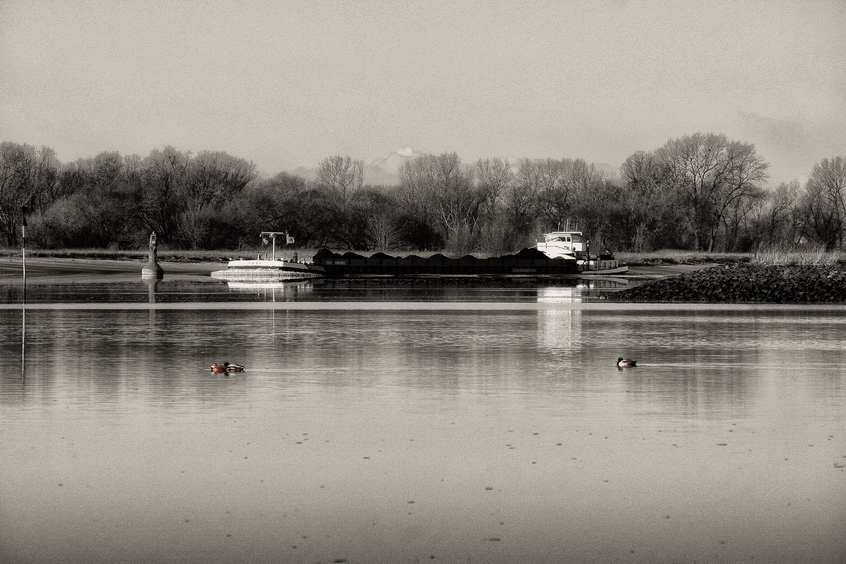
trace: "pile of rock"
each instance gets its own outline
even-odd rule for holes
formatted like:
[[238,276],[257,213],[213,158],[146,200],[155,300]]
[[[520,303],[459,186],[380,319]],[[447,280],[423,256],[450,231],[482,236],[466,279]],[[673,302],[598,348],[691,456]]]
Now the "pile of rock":
[[634,302],[694,302],[717,303],[776,303],[783,304],[846,303],[846,271],[839,265],[813,266],[780,266],[745,264],[733,264],[712,267],[689,273],[650,282],[609,296],[611,300]]

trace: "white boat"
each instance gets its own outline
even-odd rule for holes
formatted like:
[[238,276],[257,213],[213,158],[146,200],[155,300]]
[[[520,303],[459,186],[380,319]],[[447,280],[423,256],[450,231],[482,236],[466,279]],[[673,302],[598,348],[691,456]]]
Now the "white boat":
[[576,261],[582,275],[610,274],[620,274],[628,271],[628,267],[619,263],[607,249],[598,255],[590,254],[589,243],[580,231],[555,231],[544,235],[544,241],[537,241],[536,248],[550,258],[562,258]]
[[283,259],[265,259],[247,260],[239,259],[230,261],[226,270],[212,271],[211,277],[231,282],[273,282],[316,278],[325,277],[325,271],[321,266],[310,263],[295,262]]
[[213,271],[211,277],[231,282],[263,283],[280,282],[288,280],[298,280],[325,277],[326,272],[322,266],[311,263],[301,262],[296,259],[288,260],[284,258],[276,259],[275,255],[276,235],[284,235],[286,244],[293,243],[293,238],[285,232],[262,232],[260,236],[265,243],[273,241],[272,253],[270,258],[260,258],[252,260],[248,259],[238,259],[229,261],[227,270]]
[[571,231],[555,231],[544,235],[544,241],[537,242],[536,248],[541,251],[550,258],[560,258],[577,260],[577,253],[586,253],[586,247],[581,232]]

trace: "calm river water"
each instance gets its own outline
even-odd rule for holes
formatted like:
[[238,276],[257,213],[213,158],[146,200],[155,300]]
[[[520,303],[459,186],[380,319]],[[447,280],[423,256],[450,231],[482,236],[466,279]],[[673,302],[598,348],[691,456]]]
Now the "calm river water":
[[[845,562],[846,550],[846,308],[630,305],[586,300],[590,287],[335,286],[312,281],[277,289],[229,289],[225,285],[162,282],[154,289],[135,283],[31,288],[25,311],[13,290],[0,310],[3,363],[0,404],[0,562],[40,563],[514,562]],[[209,374],[210,362],[245,364],[242,374]],[[637,358],[637,368],[617,370],[617,356]]]

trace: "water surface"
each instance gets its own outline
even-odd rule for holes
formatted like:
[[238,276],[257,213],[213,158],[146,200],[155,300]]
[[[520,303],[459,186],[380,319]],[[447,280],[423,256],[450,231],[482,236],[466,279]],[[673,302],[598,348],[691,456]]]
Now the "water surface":
[[[358,288],[344,291],[302,283],[281,292],[209,290],[210,302],[151,295],[121,288],[76,288],[77,294],[108,298],[55,302],[36,297],[24,312],[17,304],[0,305],[4,373],[0,386],[0,560],[13,563],[96,562],[843,562],[846,555],[843,527],[846,522],[846,312],[843,308],[670,306],[582,303],[579,288]],[[227,360],[247,366],[243,374],[209,374],[208,364]],[[638,368],[617,370],[616,356],[637,357]]]

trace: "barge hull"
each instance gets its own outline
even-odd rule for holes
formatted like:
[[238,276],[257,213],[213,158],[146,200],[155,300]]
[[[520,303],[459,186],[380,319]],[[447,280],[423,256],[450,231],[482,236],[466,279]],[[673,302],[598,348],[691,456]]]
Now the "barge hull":
[[536,249],[525,249],[514,255],[482,259],[469,255],[459,258],[450,258],[440,254],[425,258],[413,255],[405,257],[394,257],[380,252],[368,257],[349,252],[342,254],[335,253],[323,248],[313,258],[314,263],[324,269],[327,277],[344,277],[348,278],[371,277],[565,277],[579,276],[579,268],[575,260],[561,258],[551,259]]

